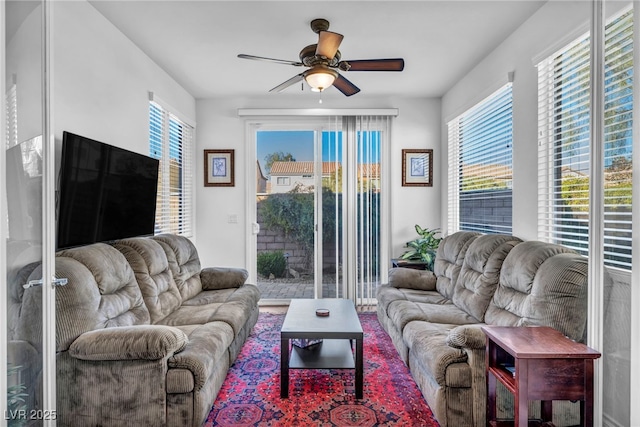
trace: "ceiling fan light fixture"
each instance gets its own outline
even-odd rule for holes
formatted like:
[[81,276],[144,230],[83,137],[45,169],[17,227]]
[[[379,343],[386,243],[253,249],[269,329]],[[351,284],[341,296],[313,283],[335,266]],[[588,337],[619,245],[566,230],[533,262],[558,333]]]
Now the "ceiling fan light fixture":
[[322,65],[320,65],[312,68],[305,73],[304,77],[306,81],[311,87],[313,91],[321,92],[332,85],[338,75],[337,71],[334,70]]

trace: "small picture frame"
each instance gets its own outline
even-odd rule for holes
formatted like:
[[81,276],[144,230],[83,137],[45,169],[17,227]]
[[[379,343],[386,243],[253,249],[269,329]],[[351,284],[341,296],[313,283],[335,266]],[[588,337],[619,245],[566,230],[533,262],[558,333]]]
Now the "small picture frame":
[[433,186],[433,149],[402,149],[402,186],[425,186],[429,187]]
[[234,150],[212,149],[210,150],[204,150],[204,187],[215,186],[234,186]]

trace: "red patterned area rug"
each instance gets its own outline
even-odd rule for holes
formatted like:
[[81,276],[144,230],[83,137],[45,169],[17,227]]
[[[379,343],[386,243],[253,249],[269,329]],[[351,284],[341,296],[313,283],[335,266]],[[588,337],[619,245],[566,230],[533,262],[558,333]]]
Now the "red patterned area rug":
[[284,318],[283,314],[261,313],[258,322],[226,378],[204,426],[362,426],[405,426],[438,427],[437,422],[406,367],[399,357],[390,339],[379,323],[375,313],[360,313],[359,317],[364,331],[364,398],[360,400],[354,398],[354,370],[290,370],[289,399],[280,399],[280,329]]

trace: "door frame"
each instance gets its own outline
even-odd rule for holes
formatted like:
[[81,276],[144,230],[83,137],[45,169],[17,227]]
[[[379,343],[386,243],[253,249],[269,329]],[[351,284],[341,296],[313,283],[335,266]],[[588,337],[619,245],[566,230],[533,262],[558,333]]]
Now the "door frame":
[[[245,157],[246,188],[245,199],[246,248],[245,260],[249,274],[249,281],[255,284],[257,279],[256,264],[257,239],[253,235],[254,226],[257,226],[255,209],[248,208],[255,205],[256,184],[255,175],[255,164],[257,159],[255,135],[258,130],[274,127],[285,130],[284,125],[297,126],[298,130],[303,123],[308,129],[314,124],[325,130],[328,117],[355,116],[382,116],[397,117],[400,111],[396,108],[317,109],[297,109],[277,108],[273,109],[253,108],[238,108],[237,113],[239,118],[244,119],[246,156]],[[381,175],[381,183],[383,190],[381,200],[382,217],[386,218],[381,222],[380,263],[390,264],[390,226],[391,222],[390,195],[391,175],[395,169],[391,164],[391,153],[392,127],[390,123],[387,129],[387,143],[381,148],[381,166],[386,172]],[[382,267],[380,279],[382,283],[388,283],[388,269]],[[287,304],[288,300],[269,300],[269,305],[282,305]],[[376,304],[375,298],[369,303]]]

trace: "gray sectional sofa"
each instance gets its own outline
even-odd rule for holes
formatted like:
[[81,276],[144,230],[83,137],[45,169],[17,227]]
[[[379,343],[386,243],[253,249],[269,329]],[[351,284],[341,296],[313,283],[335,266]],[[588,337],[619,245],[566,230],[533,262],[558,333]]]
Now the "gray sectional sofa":
[[[486,339],[481,329],[482,325],[517,326],[550,325],[575,341],[585,342],[586,334],[587,302],[587,259],[565,247],[536,241],[524,241],[511,235],[483,235],[472,232],[458,232],[444,238],[438,249],[433,272],[401,268],[390,269],[389,284],[380,286],[377,293],[379,321],[390,336],[398,352],[408,367],[441,426],[486,426],[486,373],[485,351]],[[573,425],[578,409],[571,402],[554,403],[554,424]],[[513,399],[506,390],[500,390],[498,414],[508,418]]]
[[[234,268],[201,268],[196,248],[189,239],[174,235],[160,235],[155,237],[126,239],[109,244],[100,243],[61,251],[56,254],[56,277],[68,277],[68,284],[59,288],[56,295],[57,349],[57,424],[63,426],[200,426],[206,418],[228,371],[258,318],[259,289],[246,283],[247,271]],[[38,323],[29,313],[37,316],[41,290],[32,287],[21,296],[15,341],[31,347],[37,352],[41,347]],[[37,266],[31,277],[37,277],[39,273]]]

